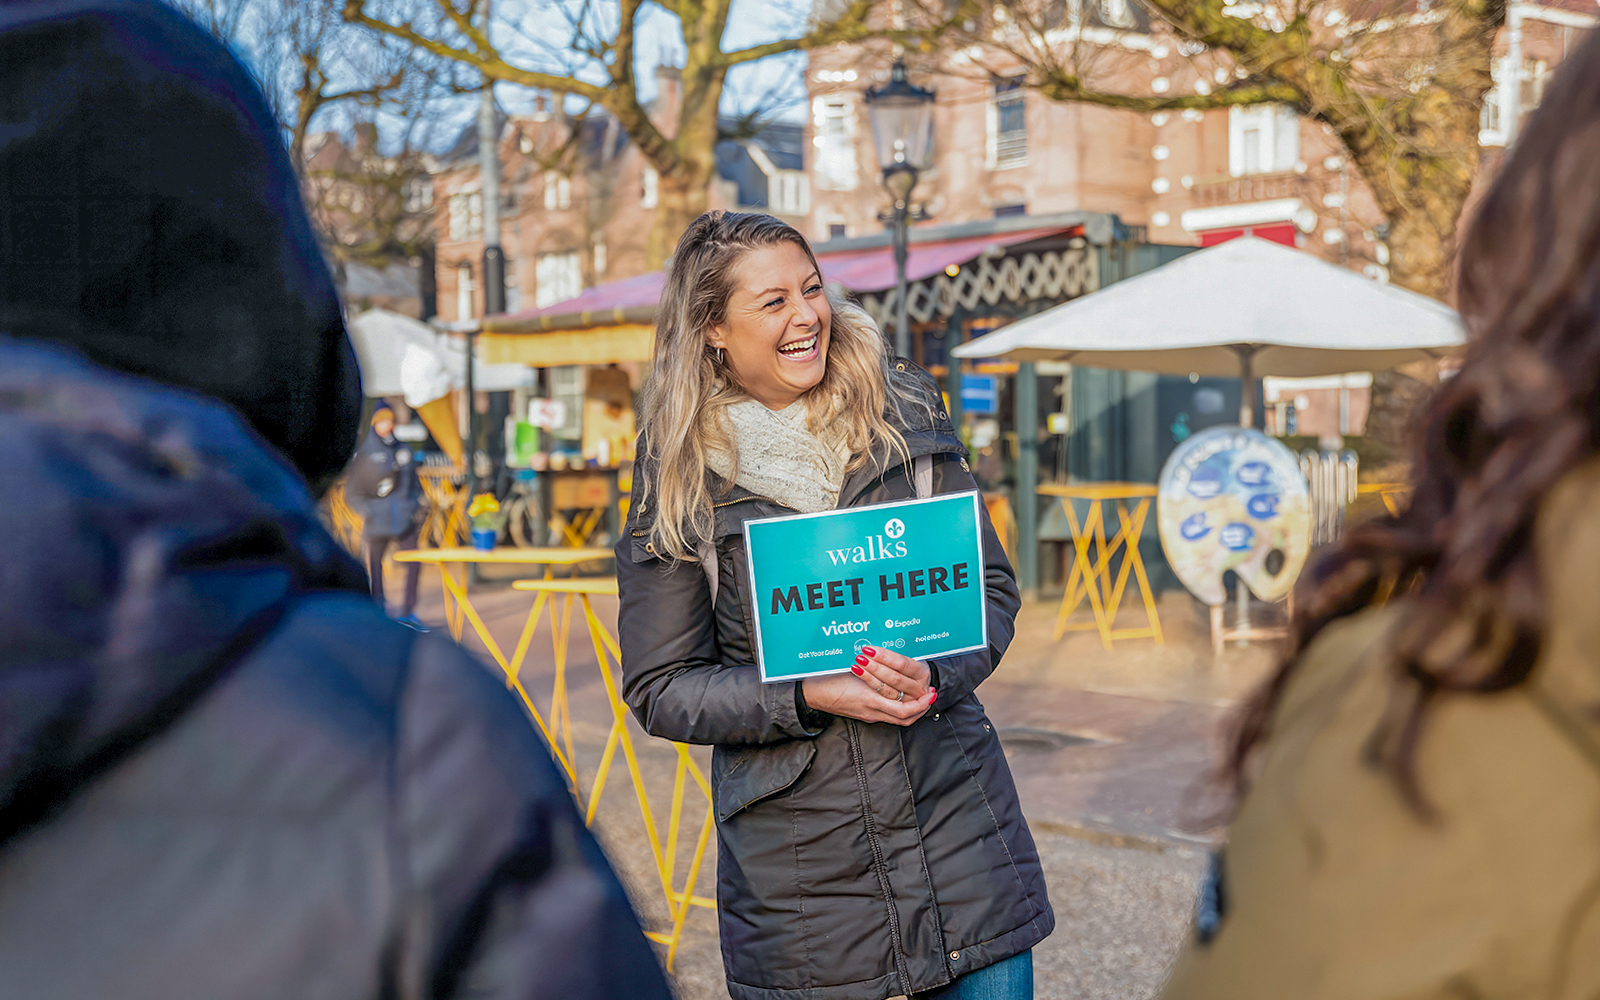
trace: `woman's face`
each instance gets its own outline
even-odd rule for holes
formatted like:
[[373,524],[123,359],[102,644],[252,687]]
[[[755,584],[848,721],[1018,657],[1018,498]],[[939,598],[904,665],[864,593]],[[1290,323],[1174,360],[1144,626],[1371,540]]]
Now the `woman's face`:
[[819,273],[800,246],[786,242],[746,253],[734,267],[734,289],[729,298],[725,321],[707,332],[707,343],[724,351],[725,360],[744,389],[755,399],[772,410],[783,410],[820,382],[825,374],[832,315]]

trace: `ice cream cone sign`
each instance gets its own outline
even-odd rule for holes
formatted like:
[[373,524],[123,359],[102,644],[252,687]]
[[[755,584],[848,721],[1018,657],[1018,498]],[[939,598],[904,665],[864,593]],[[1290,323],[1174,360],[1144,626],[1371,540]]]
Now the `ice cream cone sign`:
[[463,461],[463,444],[457,425],[455,409],[447,395],[415,407],[416,411],[440,448],[456,466],[461,466]]

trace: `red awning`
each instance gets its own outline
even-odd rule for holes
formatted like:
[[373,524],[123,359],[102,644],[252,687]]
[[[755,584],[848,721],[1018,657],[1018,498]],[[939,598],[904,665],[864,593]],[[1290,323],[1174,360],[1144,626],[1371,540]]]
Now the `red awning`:
[[[648,320],[630,311],[655,309],[665,283],[665,271],[657,271],[589,288],[576,297],[546,307],[494,318],[489,326],[500,332],[521,332]],[[935,275],[951,266],[964,266],[991,248],[1014,245],[1069,231],[1058,226],[961,239],[910,244],[906,277],[915,282]],[[839,284],[856,294],[880,292],[893,287],[897,278],[892,246],[817,254],[825,280]]]
[[[911,244],[908,249],[907,281],[919,281],[937,274],[952,265],[961,266],[975,259],[991,247],[1004,247],[1053,235],[1062,231],[1059,227],[1024,231],[947,241]],[[892,246],[818,255],[827,281],[836,282],[855,293],[880,292],[894,287],[897,275]]]
[[1200,231],[1198,234],[1201,248],[1207,248],[1221,244],[1243,236],[1250,235],[1281,244],[1293,248],[1297,248],[1297,230],[1294,223],[1285,221],[1234,228]]

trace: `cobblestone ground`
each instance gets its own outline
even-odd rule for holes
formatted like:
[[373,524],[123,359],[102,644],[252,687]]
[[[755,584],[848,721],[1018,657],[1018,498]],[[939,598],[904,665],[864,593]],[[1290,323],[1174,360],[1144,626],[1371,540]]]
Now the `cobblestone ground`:
[[[1056,932],[1035,950],[1035,1000],[1143,1000],[1155,996],[1188,928],[1198,882],[1206,867],[1202,852],[1184,847],[1161,851],[1100,845],[1067,835],[1036,831],[1057,921]],[[713,913],[703,911],[693,914],[672,977],[681,1000],[727,1000]]]
[[[1053,609],[1045,605],[1024,609],[1014,650],[982,691],[988,710],[1005,737],[1008,726],[1089,738],[1089,742],[1040,751],[1019,743],[1011,762],[1044,865],[1058,928],[1035,952],[1036,996],[1042,1000],[1141,1000],[1155,995],[1187,929],[1207,844],[1221,831],[1185,824],[1182,803],[1192,796],[1215,758],[1216,734],[1229,704],[1260,675],[1264,658],[1212,661],[1202,636],[1182,636],[1192,614],[1176,602],[1168,612],[1169,646],[1122,644],[1115,653],[1102,653],[1092,634],[1047,642]],[[595,829],[650,931],[670,931],[668,908],[623,754],[618,753],[598,810]],[[569,649],[567,672],[581,789],[589,789],[607,737],[609,712],[590,642],[579,615]],[[713,910],[692,908],[674,961],[673,979],[681,1000],[727,1000]],[[630,718],[628,723],[653,814],[665,839],[677,757],[672,745],[647,737]],[[504,650],[513,647],[529,602],[525,595],[487,587],[473,599]],[[682,887],[706,810],[706,800],[692,784],[686,789],[673,884]],[[547,627],[542,624],[521,675],[542,711],[548,710],[553,668]],[[697,895],[715,895],[714,843],[695,882]],[[614,621],[614,601],[596,601],[596,610],[609,629]],[[708,773],[709,748],[690,751]],[[438,620],[437,604],[422,608],[425,619]],[[469,634],[467,648],[483,650]]]

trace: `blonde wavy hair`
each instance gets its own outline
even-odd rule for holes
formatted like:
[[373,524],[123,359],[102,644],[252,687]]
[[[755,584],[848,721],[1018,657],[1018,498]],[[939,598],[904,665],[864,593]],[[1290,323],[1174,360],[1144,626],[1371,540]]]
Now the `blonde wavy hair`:
[[[728,485],[738,476],[738,447],[727,435],[721,413],[728,405],[750,398],[732,370],[707,343],[706,331],[724,322],[737,263],[751,251],[785,243],[796,244],[816,267],[816,259],[806,239],[791,226],[766,214],[713,211],[702,215],[688,227],[677,246],[659,305],[652,372],[642,394],[645,475],[641,476],[641,501],[653,503],[656,513],[648,534],[658,556],[691,560],[699,543],[711,537],[714,499],[707,484],[706,450],[710,443],[734,456]],[[891,450],[909,463],[907,444],[895,424],[905,424],[905,407],[918,404],[914,374],[897,371],[890,347],[869,314],[831,288],[826,293],[833,314],[824,377],[806,396],[808,425],[814,434],[825,428],[843,435],[852,456],[846,475],[874,459],[883,462]]]

